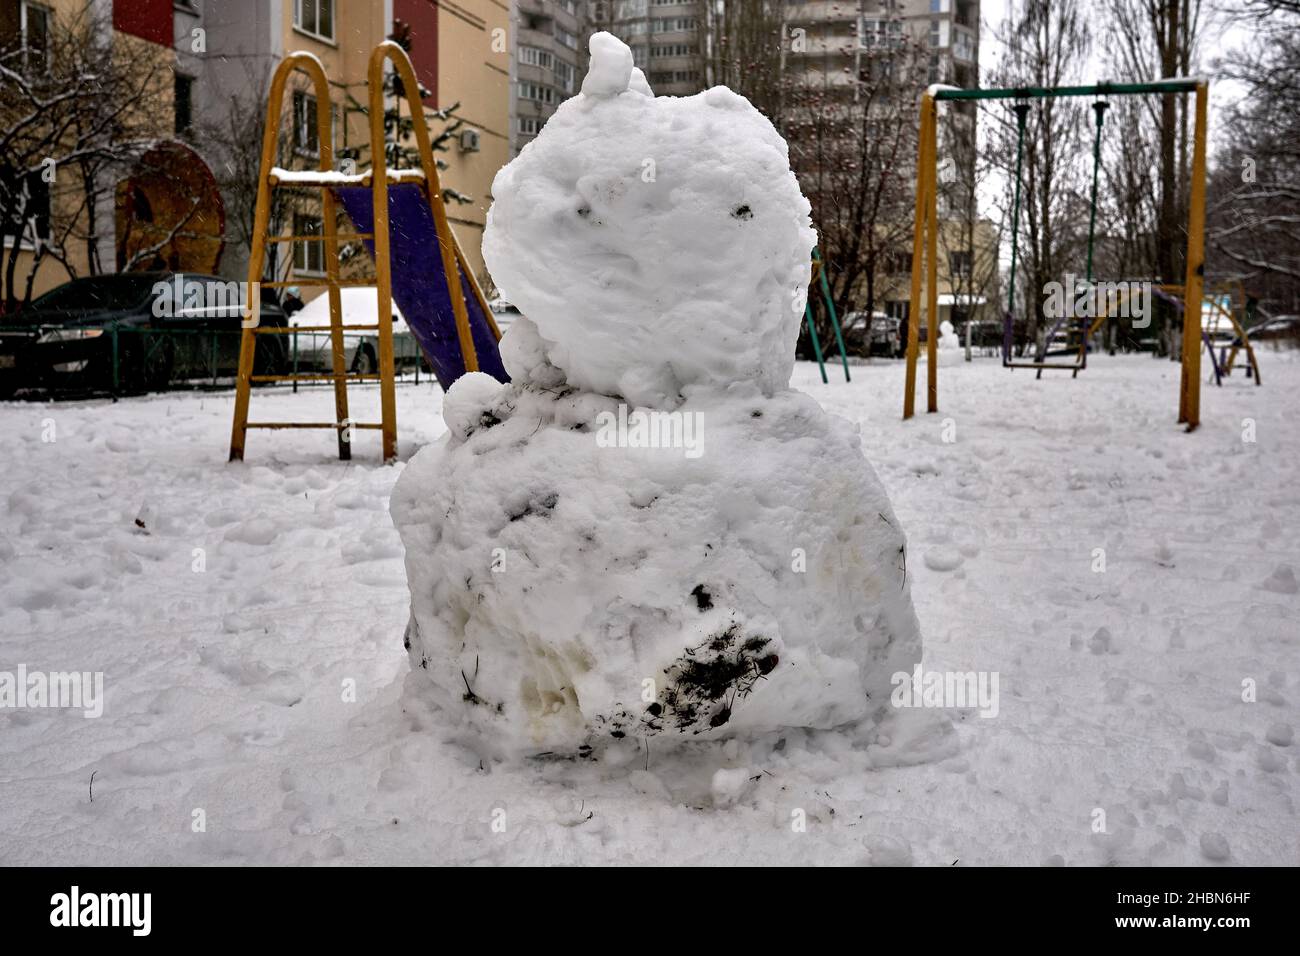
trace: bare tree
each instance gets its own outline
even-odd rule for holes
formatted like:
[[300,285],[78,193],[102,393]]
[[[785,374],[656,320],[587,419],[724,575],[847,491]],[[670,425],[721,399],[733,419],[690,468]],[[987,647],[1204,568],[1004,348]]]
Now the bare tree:
[[[917,94],[925,82],[928,54],[904,31],[859,39],[851,23],[845,36],[828,33],[811,39],[810,56],[791,62],[783,130],[790,145],[792,165],[809,200],[838,320],[851,310],[863,312],[865,319],[857,333],[869,337],[872,316],[903,250],[908,247],[912,228],[913,174],[917,129]],[[813,313],[819,336],[828,339],[833,333],[830,316],[815,295]]]
[[1264,3],[1251,3],[1238,14],[1252,19],[1253,40],[1248,47],[1215,63],[1216,73],[1239,81],[1248,92],[1219,117],[1224,130],[1211,178],[1208,223],[1210,264],[1219,272],[1237,275],[1247,281],[1249,290],[1274,310],[1300,311],[1300,118],[1295,105],[1300,101],[1300,4],[1271,3],[1274,13],[1266,21],[1255,18]]
[[[0,46],[0,241],[6,252],[0,276],[0,311],[11,312],[30,300],[37,271],[47,258],[61,263],[70,277],[77,277],[70,249],[74,242],[85,241],[89,272],[99,272],[98,248],[101,225],[95,214],[103,199],[114,191],[119,174],[129,168],[156,140],[158,108],[171,79],[154,58],[134,56],[105,39],[113,34],[87,9],[73,16],[54,19],[42,46],[24,45],[21,37],[5,38]],[[22,252],[31,251],[24,275],[18,272]]]
[[705,86],[724,85],[742,93],[780,129],[784,115],[785,95],[789,85],[786,70],[787,41],[791,39],[787,25],[786,4],[780,0],[715,0],[700,4],[703,16],[699,30],[702,46]]
[[[1019,289],[1006,289],[1008,308],[1015,314],[1017,299],[1024,304],[1025,326],[1019,348],[1037,339],[1045,328],[1043,291],[1049,282],[1061,282],[1067,270],[1078,274],[1087,222],[1088,173],[1076,157],[1090,153],[1083,132],[1089,128],[1087,107],[1075,99],[1046,99],[1030,103],[1022,147],[1017,276]],[[1085,8],[1079,0],[1023,0],[1010,6],[998,33],[1007,53],[990,76],[995,87],[1045,87],[1067,85],[1081,81],[1080,71],[1087,60],[1092,38]],[[1007,171],[1007,193],[1014,194],[1018,137],[1016,121],[1006,109],[992,126],[989,147],[997,162]]]
[[[1133,240],[1124,264],[1142,277],[1180,285],[1185,279],[1186,222],[1190,182],[1192,97],[1172,93],[1115,105],[1124,134],[1122,149],[1108,151],[1106,183],[1116,191],[1117,221],[1122,233]],[[1115,26],[1106,49],[1110,79],[1123,82],[1150,82],[1155,79],[1191,75],[1196,64],[1203,17],[1201,0],[1107,0],[1106,13]],[[1155,317],[1163,351],[1178,360],[1181,325],[1171,307],[1161,299]]]

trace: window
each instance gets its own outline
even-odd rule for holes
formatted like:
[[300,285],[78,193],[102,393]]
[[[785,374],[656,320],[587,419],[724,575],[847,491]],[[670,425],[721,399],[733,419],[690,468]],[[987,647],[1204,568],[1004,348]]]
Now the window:
[[893,275],[910,274],[912,265],[912,254],[909,250],[891,250],[887,253],[885,263],[888,274]]
[[294,0],[294,27],[301,32],[329,41],[334,41],[333,0]]
[[25,1],[21,3],[20,16],[20,25],[24,67],[29,74],[47,73],[49,69],[49,54],[50,12],[47,8]]
[[[325,267],[323,241],[294,242],[293,266],[296,273],[324,273]],[[294,235],[301,236],[323,235],[322,222],[319,217],[295,214],[294,219]]]
[[901,20],[862,19],[861,24],[860,44],[864,48],[891,46],[901,46],[903,42],[903,25]]
[[315,96],[301,92],[294,92],[293,97],[293,145],[296,150],[315,156],[319,154],[318,129],[316,119],[317,101]]
[[665,85],[677,83],[698,83],[700,78],[699,70],[667,70],[654,72],[650,76],[650,82],[655,85]]
[[566,94],[572,94],[574,90],[575,68],[570,64],[557,59],[554,63],[554,72],[557,82]]
[[963,31],[956,31],[954,37],[954,56],[959,59],[967,61],[973,61],[975,56],[974,42],[973,38],[970,34]]
[[571,49],[578,49],[578,37],[569,31],[556,25],[554,31],[555,39],[563,45]]
[[523,135],[536,135],[540,130],[544,123],[542,119],[534,117],[519,117],[517,123],[518,132]]
[[972,256],[970,250],[960,250],[949,253],[949,261],[950,277],[955,278],[970,278],[972,265]]
[[647,48],[644,46],[637,45],[631,47],[633,55],[634,67],[645,68],[647,58]]
[[[17,239],[20,248],[31,249],[50,239],[50,185],[44,179],[45,166],[27,173],[19,173],[0,185],[9,196],[11,209],[5,210],[12,214],[11,227],[21,225]],[[5,236],[7,246],[10,236]]]
[[677,32],[687,32],[697,30],[697,22],[695,18],[689,17],[676,17],[659,19],[652,21],[652,31],[656,33]]
[[519,52],[520,64],[548,68],[552,67],[553,57],[549,51],[529,46],[519,46]]
[[174,78],[174,130],[176,134],[182,135],[188,132],[192,126],[193,112],[192,94],[194,81],[191,77],[176,72]]
[[556,95],[553,89],[544,85],[521,80],[519,85],[519,97],[550,105],[556,101]]
[[696,52],[696,48],[694,44],[661,44],[651,46],[651,58],[670,57],[678,57],[693,56]]

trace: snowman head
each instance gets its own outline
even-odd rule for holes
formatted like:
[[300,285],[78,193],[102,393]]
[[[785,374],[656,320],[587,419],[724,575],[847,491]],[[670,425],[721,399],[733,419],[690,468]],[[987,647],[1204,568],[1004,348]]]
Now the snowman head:
[[493,280],[537,327],[551,363],[563,371],[569,384],[649,406],[671,406],[687,386],[754,382],[768,395],[788,385],[815,241],[808,205],[790,168],[787,146],[770,122],[744,98],[721,86],[690,97],[654,97],[628,47],[606,32],[591,37],[591,65],[580,94],[563,103],[538,136],[495,178],[483,249]]

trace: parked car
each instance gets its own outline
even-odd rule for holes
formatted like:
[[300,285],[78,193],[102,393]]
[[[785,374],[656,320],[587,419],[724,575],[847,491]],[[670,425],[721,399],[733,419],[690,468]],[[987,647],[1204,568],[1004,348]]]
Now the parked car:
[[[235,376],[239,362],[242,301],[238,301],[240,284],[213,276],[164,272],[138,272],[73,279],[34,300],[25,308],[0,320],[0,394],[11,395],[20,389],[139,392],[163,389],[174,381]],[[279,335],[259,336],[254,373],[265,374],[283,369],[286,346]],[[285,318],[270,290],[263,290],[260,322],[265,325],[285,325]],[[203,290],[220,289],[221,295],[203,294],[188,301],[180,293],[196,281]]]
[[[902,337],[901,321],[880,312],[872,312],[870,319],[870,324],[866,342],[867,354],[898,358],[905,354],[906,344]],[[846,337],[850,337],[853,331],[858,328],[867,329],[867,312],[854,311],[845,314],[842,324],[842,329]]]
[[1300,345],[1300,315],[1279,315],[1265,320],[1248,329],[1248,335],[1252,342],[1259,341],[1271,341],[1280,343],[1289,340]]
[[[375,331],[347,331],[343,333],[345,367],[352,372],[371,374],[378,373],[377,293],[375,287],[352,287],[340,289],[342,325],[377,326]],[[333,350],[331,334],[325,330],[288,336],[289,364],[300,372],[330,372],[333,367]],[[394,368],[398,371],[413,369],[424,360],[416,339],[409,329],[397,305],[393,302],[390,320],[393,324]],[[321,294],[292,315],[289,321],[290,328],[317,328],[330,326],[329,294]]]

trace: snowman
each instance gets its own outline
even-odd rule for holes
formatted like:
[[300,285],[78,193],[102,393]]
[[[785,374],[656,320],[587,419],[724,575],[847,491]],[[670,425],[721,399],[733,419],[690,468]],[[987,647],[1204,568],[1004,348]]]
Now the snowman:
[[722,86],[684,98],[655,98],[626,45],[598,32],[581,93],[563,104],[535,140],[495,178],[483,249],[494,280],[523,313],[500,342],[509,385],[475,372],[459,379],[443,399],[447,435],[413,456],[396,485],[390,510],[405,547],[411,609],[405,640],[412,668],[406,691],[432,702],[447,729],[501,756],[598,755],[616,742],[655,738],[656,746],[777,730],[871,725],[889,704],[892,674],[911,671],[922,653],[902,528],[861,448],[857,428],[788,386],[815,234],[782,137],[747,100]]
[[959,338],[951,321],[944,319],[939,326],[939,338],[936,344],[939,364],[944,366],[955,364],[961,360],[961,347]]

